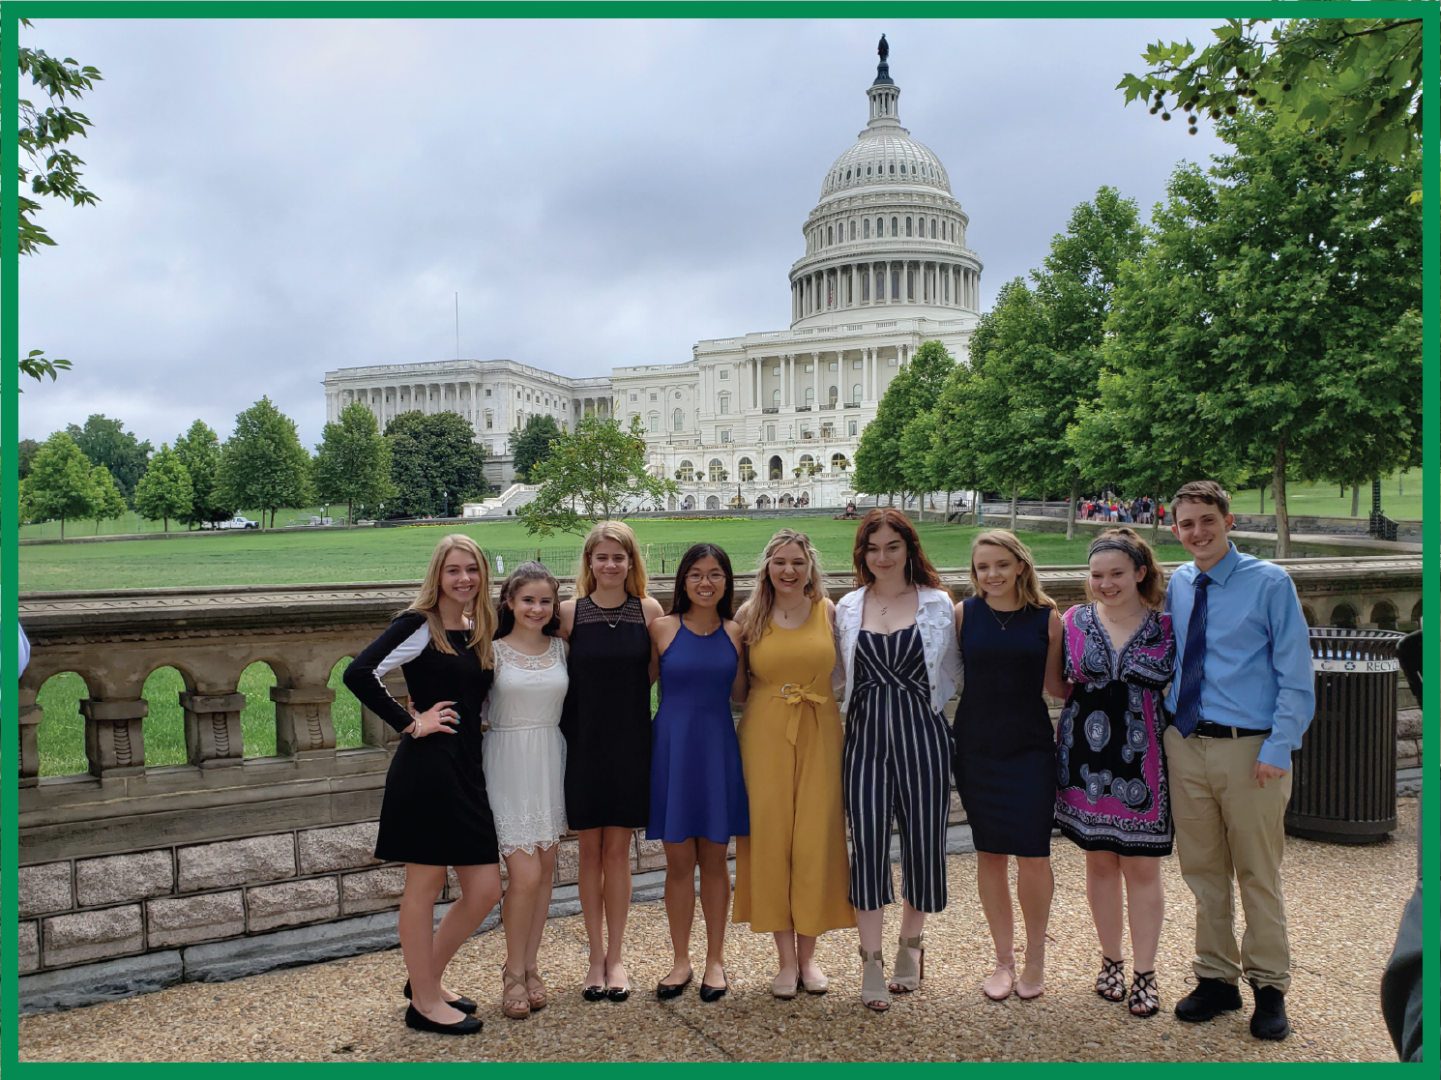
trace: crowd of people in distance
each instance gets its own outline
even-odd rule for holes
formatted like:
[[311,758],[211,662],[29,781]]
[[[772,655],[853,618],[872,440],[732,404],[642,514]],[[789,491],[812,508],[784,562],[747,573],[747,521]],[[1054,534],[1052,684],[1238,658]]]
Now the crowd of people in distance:
[[1112,497],[1082,500],[1077,507],[1077,516],[1084,520],[1105,521],[1126,524],[1167,524],[1166,512],[1164,502],[1157,502],[1146,495],[1129,501]]

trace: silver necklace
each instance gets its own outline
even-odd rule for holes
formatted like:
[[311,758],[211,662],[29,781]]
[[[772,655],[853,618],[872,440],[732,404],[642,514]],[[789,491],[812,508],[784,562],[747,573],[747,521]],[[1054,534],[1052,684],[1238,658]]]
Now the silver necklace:
[[879,613],[883,618],[887,613],[889,604],[897,601],[902,597],[908,595],[912,590],[908,588],[896,597],[882,605],[881,598],[877,595],[877,601],[879,608]]
[[1002,620],[996,610],[986,603],[987,610],[990,610],[1003,631],[1007,630],[1009,622],[1014,620],[1017,614],[1025,608],[1020,608],[1016,609],[1010,613],[1010,618]]
[[630,601],[628,596],[626,601],[616,609],[616,617],[614,621],[610,620],[604,613],[609,609],[603,608],[592,600],[591,603],[600,615],[601,619],[610,629],[614,630],[619,624],[623,617],[626,604]]

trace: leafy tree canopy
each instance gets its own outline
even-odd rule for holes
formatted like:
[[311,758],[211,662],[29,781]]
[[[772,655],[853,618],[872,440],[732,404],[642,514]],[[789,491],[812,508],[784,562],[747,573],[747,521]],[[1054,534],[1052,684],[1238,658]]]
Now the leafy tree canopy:
[[192,512],[193,494],[190,476],[179,455],[165,443],[150,462],[150,467],[137,485],[134,499],[137,511],[146,518],[164,521],[164,531],[168,532],[169,518],[187,516]]
[[560,427],[552,416],[544,414],[533,414],[527,419],[523,429],[510,433],[509,446],[514,458],[513,467],[516,477],[523,482],[529,482],[533,467],[550,456],[552,441],[560,437],[561,433]]
[[610,519],[632,505],[659,504],[679,490],[674,481],[652,474],[647,468],[646,435],[637,416],[626,429],[615,419],[588,415],[577,422],[575,430],[553,441],[551,456],[533,467],[533,481],[541,485],[536,499],[518,512],[529,533],[548,537],[554,531],[582,534],[598,519]]
[[215,523],[227,520],[235,515],[237,507],[222,500],[219,479],[221,448],[217,433],[197,418],[186,434],[177,436],[174,443],[174,451],[184,465],[191,481],[193,498],[190,512],[177,516],[188,525]]
[[463,502],[478,499],[489,489],[483,475],[484,447],[475,441],[470,424],[458,414],[447,411],[431,414],[414,411],[398,414],[387,426],[385,436],[390,448],[391,478],[396,494],[394,502],[386,500],[386,513],[390,516],[425,517],[458,512]]
[[[877,407],[877,416],[863,431],[855,455],[855,486],[857,491],[871,494],[916,491],[910,484],[926,475],[925,463],[915,463],[908,475],[904,466],[902,440],[908,425],[921,414],[932,409],[956,363],[940,341],[924,341],[891,380]],[[929,437],[915,445],[929,445]]]
[[123,421],[108,418],[102,414],[92,414],[82,427],[70,423],[65,430],[93,465],[105,465],[124,493],[128,502],[132,500],[136,484],[147,469],[152,447],[148,441],[139,441],[133,433],[125,431]]
[[[20,78],[27,76],[46,97],[38,107],[31,99],[19,99],[19,181],[22,192],[28,183],[32,195],[68,200],[74,206],[94,205],[100,198],[84,186],[78,166],[85,164],[67,145],[72,138],[85,137],[92,121],[70,105],[103,78],[97,68],[80,65],[72,58],[55,59],[42,50],[21,45],[18,49]],[[18,198],[18,250],[23,256],[37,253],[41,246],[55,246],[55,241],[36,220],[41,204],[23,193]],[[44,357],[44,351],[37,348],[18,360],[21,372],[41,382],[46,374],[54,381],[59,371],[71,368],[70,360]],[[21,18],[20,25],[29,29],[32,23]]]
[[41,444],[36,440],[27,438],[19,440],[17,448],[19,479],[24,480],[29,472],[31,463]]
[[309,456],[299,441],[294,422],[282,414],[266,396],[237,415],[235,431],[222,449],[218,480],[220,500],[234,506],[269,511],[273,528],[275,511],[282,507],[304,507],[309,503]]
[[1151,112],[1170,120],[1169,108],[1188,113],[1193,135],[1202,115],[1216,122],[1252,107],[1272,112],[1277,131],[1294,130],[1303,135],[1330,135],[1329,144],[1346,161],[1361,153],[1394,164],[1420,151],[1423,28],[1421,17],[1284,20],[1231,19],[1213,29],[1214,41],[1199,50],[1189,42],[1151,45],[1142,56],[1151,68],[1141,76],[1126,74],[1118,85],[1128,101],[1151,101]]
[[21,515],[28,520],[60,520],[63,540],[66,520],[79,518],[88,519],[94,515],[98,497],[92,477],[92,465],[67,432],[56,432],[40,447],[31,463],[30,473],[20,486]]
[[345,503],[347,507],[347,524],[353,524],[355,503],[367,506],[393,501],[396,491],[391,479],[391,444],[380,432],[373,412],[362,402],[352,402],[342,410],[338,422],[326,424],[313,463],[313,475],[317,498],[326,503]]
[[91,471],[91,479],[96,491],[96,501],[92,510],[96,524],[95,534],[97,535],[101,521],[115,520],[125,514],[128,509],[123,494],[108,470],[104,465],[95,465]]

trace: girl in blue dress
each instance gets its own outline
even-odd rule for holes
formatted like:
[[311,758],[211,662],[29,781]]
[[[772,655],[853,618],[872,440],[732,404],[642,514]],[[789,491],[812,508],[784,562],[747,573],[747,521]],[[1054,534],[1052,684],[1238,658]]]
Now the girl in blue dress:
[[745,701],[747,687],[741,629],[732,618],[734,586],[729,556],[715,544],[692,545],[679,563],[670,613],[653,621],[649,629],[659,666],[660,706],[655,717],[648,838],[663,840],[667,863],[665,902],[675,954],[674,968],[656,989],[659,999],[676,998],[694,977],[690,959],[690,936],[694,918],[696,866],[700,867],[700,898],[707,931],[707,958],[700,991],[702,1001],[717,1001],[728,989],[722,957],[731,896],[727,849],[731,836],[749,835],[749,806],[730,700]]

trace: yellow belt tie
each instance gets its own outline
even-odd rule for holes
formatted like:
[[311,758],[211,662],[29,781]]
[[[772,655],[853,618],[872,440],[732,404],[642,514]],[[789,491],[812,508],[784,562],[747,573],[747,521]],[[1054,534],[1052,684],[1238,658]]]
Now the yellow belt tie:
[[[815,708],[827,700],[824,696],[813,693],[796,684],[787,683],[781,687],[778,693],[787,704],[793,706],[802,706],[809,704],[814,715]],[[792,746],[797,745],[799,726],[801,715],[800,709],[793,709],[787,723],[786,737]]]

